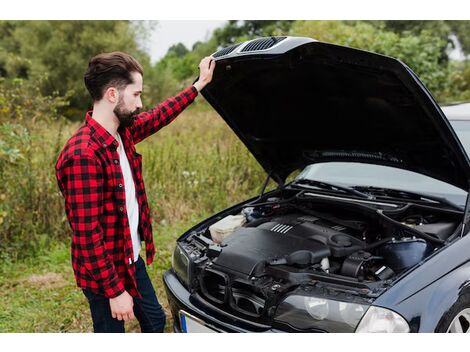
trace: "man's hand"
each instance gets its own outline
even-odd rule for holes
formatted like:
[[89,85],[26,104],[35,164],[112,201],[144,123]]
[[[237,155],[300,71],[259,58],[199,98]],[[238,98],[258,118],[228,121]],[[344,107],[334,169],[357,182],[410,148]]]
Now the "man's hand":
[[133,306],[133,299],[126,290],[122,294],[116,297],[109,300],[112,316],[113,318],[117,318],[118,320],[122,320],[126,321],[134,319]]
[[210,56],[202,59],[198,67],[199,67],[200,73],[198,81],[194,83],[194,87],[199,91],[201,91],[212,79],[213,74],[215,66],[215,62],[214,57]]

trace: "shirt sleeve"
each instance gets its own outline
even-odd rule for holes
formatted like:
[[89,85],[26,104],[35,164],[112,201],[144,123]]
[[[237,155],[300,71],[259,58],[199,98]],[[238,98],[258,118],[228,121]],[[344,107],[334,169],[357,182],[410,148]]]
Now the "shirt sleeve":
[[190,86],[175,96],[168,99],[154,107],[153,109],[147,112],[140,113],[136,118],[132,127],[129,129],[133,137],[134,143],[137,143],[148,137],[156,132],[160,129],[168,124],[176,118],[185,108],[191,104],[198,95],[198,91],[194,86]]
[[84,155],[77,155],[63,167],[63,175],[65,194],[65,203],[73,232],[72,243],[72,249],[85,267],[93,279],[103,291],[106,297],[111,298],[118,296],[126,290],[118,276],[113,263],[108,256],[103,239],[103,231],[100,221],[103,213],[104,201],[103,187],[104,183],[104,175],[102,167],[92,156]]

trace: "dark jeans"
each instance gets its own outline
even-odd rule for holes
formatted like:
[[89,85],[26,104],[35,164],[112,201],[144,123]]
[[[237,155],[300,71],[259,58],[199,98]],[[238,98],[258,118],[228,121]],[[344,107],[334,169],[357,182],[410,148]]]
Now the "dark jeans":
[[[136,264],[136,276],[137,288],[143,298],[134,298],[134,316],[138,319],[142,332],[163,332],[165,324],[165,315],[157,299],[153,286],[147,273],[143,259],[140,256]],[[109,303],[109,299],[101,295],[96,294],[88,290],[82,290],[89,302],[93,323],[94,333],[110,333],[112,332],[121,333],[125,332],[124,321],[120,321],[112,317]]]

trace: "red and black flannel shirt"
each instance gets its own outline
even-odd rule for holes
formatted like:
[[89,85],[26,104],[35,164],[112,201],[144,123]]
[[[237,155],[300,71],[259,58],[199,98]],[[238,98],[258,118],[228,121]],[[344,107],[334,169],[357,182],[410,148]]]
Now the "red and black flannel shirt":
[[[126,290],[132,295],[139,297],[136,287],[132,242],[126,209],[124,182],[117,150],[118,143],[110,133],[91,117],[91,111],[86,114],[86,123],[69,139],[59,156],[56,166],[56,175],[60,189],[65,199],[66,214],[73,232],[71,248],[72,264],[76,280],[78,286],[110,298],[116,297]],[[147,264],[151,264],[155,253],[153,241],[150,214],[142,176],[142,156],[136,152],[135,145],[169,123],[193,101],[199,92],[192,86],[160,104],[150,111],[141,113],[137,116],[132,127],[118,129],[132,170],[139,207],[139,222],[138,231],[145,244]]]

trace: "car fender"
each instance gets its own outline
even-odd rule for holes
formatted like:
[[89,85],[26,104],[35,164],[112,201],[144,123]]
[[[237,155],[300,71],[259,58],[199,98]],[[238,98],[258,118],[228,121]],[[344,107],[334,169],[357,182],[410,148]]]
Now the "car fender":
[[423,302],[422,316],[420,317],[419,332],[434,332],[439,322],[443,316],[452,306],[458,299],[460,295],[470,292],[470,263],[469,261],[438,280],[424,290],[417,293],[415,298],[411,301],[415,304],[420,301]]

